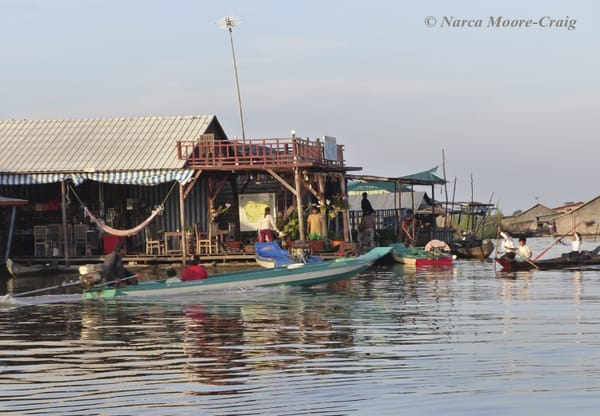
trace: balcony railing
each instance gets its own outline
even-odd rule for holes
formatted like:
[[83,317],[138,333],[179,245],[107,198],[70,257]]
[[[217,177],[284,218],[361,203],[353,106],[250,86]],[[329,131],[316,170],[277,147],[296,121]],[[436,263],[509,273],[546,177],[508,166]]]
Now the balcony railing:
[[293,166],[308,167],[312,166],[319,167],[342,168],[344,164],[343,155],[343,145],[335,145],[335,159],[325,159],[324,143],[317,140],[312,142],[308,139],[290,138],[278,138],[243,140],[215,140],[213,135],[204,135],[197,141],[177,141],[178,159],[188,161],[189,167],[201,169],[242,168],[262,168]]

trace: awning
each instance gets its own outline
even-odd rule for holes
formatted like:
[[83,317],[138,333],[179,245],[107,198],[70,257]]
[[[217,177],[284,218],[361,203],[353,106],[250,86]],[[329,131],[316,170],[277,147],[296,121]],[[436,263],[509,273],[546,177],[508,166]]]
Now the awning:
[[9,173],[0,174],[0,185],[28,185],[47,184],[65,181],[72,181],[76,186],[87,180],[105,183],[116,184],[152,186],[170,182],[177,181],[183,184],[190,182],[194,172],[193,170],[175,170],[171,171],[157,170],[144,170],[140,171],[101,172],[83,173],[17,173],[13,174]]

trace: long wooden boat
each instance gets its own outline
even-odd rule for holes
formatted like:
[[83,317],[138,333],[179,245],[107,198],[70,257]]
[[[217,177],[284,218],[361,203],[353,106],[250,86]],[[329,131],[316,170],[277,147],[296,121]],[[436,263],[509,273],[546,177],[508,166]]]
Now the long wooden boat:
[[293,264],[298,264],[318,262],[323,260],[321,257],[312,255],[301,248],[292,249],[292,254],[281,248],[277,242],[264,242],[255,244],[255,258],[258,265],[265,268],[283,267]]
[[489,257],[494,249],[494,245],[490,240],[486,240],[466,238],[467,239],[457,240],[450,245],[452,254],[458,258],[469,259],[485,259]]
[[8,258],[5,265],[8,272],[12,277],[29,277],[51,275],[78,273],[78,267],[74,266],[68,266],[62,265],[57,262],[53,262],[31,265],[25,265],[14,262],[11,258]]
[[392,257],[396,262],[419,267],[420,266],[444,266],[451,265],[453,260],[452,256],[447,254],[436,252],[438,251],[428,251],[423,248],[416,248],[407,246],[402,243],[395,243],[390,245]]
[[503,271],[516,271],[538,269],[543,270],[579,268],[584,268],[590,266],[600,265],[600,245],[593,252],[584,251],[575,256],[566,253],[559,257],[552,258],[534,261],[530,261],[519,260],[517,256],[515,259],[509,259],[505,257],[496,258],[495,261],[502,266]]
[[351,277],[365,270],[380,258],[388,254],[392,248],[386,247],[377,247],[361,256],[353,258],[340,258],[335,260],[318,262],[307,264],[294,264],[284,267],[246,271],[213,275],[206,279],[182,282],[159,281],[141,282],[137,285],[116,288],[107,286],[90,288],[83,293],[84,299],[96,299],[120,297],[141,297],[191,295],[214,291],[221,291],[248,288],[288,285],[295,286],[310,286],[327,283]]

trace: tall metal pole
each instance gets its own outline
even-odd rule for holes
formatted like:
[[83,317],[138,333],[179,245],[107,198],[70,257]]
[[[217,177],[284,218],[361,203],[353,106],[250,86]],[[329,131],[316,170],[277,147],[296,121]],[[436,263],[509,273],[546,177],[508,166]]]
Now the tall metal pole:
[[229,16],[225,17],[223,23],[225,28],[227,28],[229,32],[233,61],[235,81],[236,83],[237,95],[238,107],[241,125],[242,139],[245,140],[245,133],[243,115],[239,82],[235,53],[233,40],[232,29],[238,22],[240,20]]

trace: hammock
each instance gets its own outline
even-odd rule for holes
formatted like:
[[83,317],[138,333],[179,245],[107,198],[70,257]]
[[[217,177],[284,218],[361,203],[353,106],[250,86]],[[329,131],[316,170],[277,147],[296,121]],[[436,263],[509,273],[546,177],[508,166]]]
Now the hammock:
[[129,237],[138,233],[144,229],[163,209],[162,205],[152,211],[151,215],[147,218],[140,224],[130,229],[122,230],[113,228],[109,226],[101,219],[96,217],[89,211],[87,207],[83,207],[85,216],[89,217],[92,222],[96,223],[99,228],[106,233],[114,236],[121,237]]

